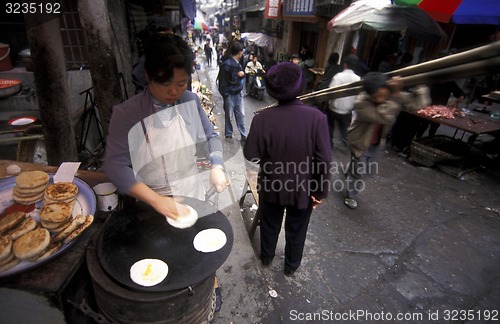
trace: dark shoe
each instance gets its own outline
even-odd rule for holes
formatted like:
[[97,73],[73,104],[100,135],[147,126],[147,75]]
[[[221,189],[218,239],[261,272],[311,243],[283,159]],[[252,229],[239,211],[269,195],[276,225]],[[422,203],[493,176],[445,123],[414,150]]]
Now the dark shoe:
[[233,138],[232,135],[226,135],[225,138],[228,139],[232,139]]
[[241,142],[245,142],[247,139],[247,137],[245,136],[241,136]]
[[215,288],[216,300],[215,312],[216,312],[220,311],[222,303],[223,303],[223,299],[222,294],[220,287],[216,287],[218,288]]
[[284,270],[284,274],[287,276],[291,276],[295,273],[296,269],[292,269],[286,268]]
[[344,202],[346,206],[350,208],[351,209],[356,209],[357,207],[357,203],[355,199],[351,198],[345,198]]
[[272,262],[273,258],[268,258],[264,259],[261,259],[261,262],[264,267],[265,267],[269,266]]

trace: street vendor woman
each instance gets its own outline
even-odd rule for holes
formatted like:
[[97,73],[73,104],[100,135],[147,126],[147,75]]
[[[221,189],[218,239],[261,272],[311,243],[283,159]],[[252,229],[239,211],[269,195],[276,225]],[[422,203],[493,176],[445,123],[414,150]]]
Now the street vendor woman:
[[221,142],[195,94],[186,90],[193,65],[193,53],[188,44],[177,35],[153,35],[145,47],[145,76],[148,83],[147,89],[113,108],[107,139],[104,166],[105,173],[121,193],[128,195],[148,204],[165,217],[176,219],[180,213],[187,212],[187,206],[178,203],[173,197],[182,196],[204,199],[205,189],[201,180],[196,163],[197,157],[204,156],[210,159],[211,165],[209,183],[220,193],[229,185],[223,166]]

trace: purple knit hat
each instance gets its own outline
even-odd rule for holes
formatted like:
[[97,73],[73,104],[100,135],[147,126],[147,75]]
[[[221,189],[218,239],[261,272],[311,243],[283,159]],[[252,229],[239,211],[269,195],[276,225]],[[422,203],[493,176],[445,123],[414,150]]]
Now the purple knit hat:
[[305,79],[303,76],[302,69],[299,65],[289,62],[282,62],[271,67],[267,73],[267,81],[266,85],[268,94],[279,101],[296,99],[295,98],[302,93],[305,85]]

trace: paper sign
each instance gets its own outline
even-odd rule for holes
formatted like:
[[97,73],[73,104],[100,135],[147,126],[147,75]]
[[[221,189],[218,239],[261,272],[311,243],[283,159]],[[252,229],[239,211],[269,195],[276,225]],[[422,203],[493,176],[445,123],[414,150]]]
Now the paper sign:
[[81,163],[79,162],[66,162],[61,164],[53,178],[54,182],[54,183],[63,182],[73,182],[74,177]]

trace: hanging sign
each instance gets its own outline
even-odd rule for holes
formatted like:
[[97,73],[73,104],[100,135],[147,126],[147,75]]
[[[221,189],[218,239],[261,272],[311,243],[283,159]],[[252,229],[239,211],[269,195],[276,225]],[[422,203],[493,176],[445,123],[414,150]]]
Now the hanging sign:
[[284,14],[294,16],[315,16],[316,0],[284,0]]
[[267,0],[266,3],[265,10],[264,14],[266,19],[278,19],[280,15],[280,0]]

